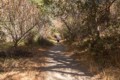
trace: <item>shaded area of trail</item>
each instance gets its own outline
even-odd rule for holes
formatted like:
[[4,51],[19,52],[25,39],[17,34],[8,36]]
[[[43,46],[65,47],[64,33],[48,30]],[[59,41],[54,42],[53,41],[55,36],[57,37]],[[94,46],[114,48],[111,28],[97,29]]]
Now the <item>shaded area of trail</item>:
[[[9,70],[0,75],[0,80],[92,80],[93,75],[88,71],[87,70],[84,66],[80,64],[81,63],[71,58],[70,56],[66,55],[65,56],[66,47],[60,44],[57,45],[53,46],[53,47],[48,50],[49,49],[44,49],[40,48],[32,49],[34,50],[34,54],[31,58],[27,58],[25,59],[21,58],[20,60],[14,62],[13,68],[12,66],[10,69],[10,71]],[[6,68],[5,69],[5,70],[9,69],[8,67]],[[95,79],[93,80],[97,80],[99,79]]]
[[45,80],[91,80],[92,74],[89,73],[85,67],[79,64],[80,63],[76,61],[68,56],[65,56],[64,54],[66,49],[65,48],[65,47],[59,44],[55,46],[48,51],[44,53],[47,61],[46,62],[46,66],[44,67],[39,68],[41,69],[41,71],[45,72]]

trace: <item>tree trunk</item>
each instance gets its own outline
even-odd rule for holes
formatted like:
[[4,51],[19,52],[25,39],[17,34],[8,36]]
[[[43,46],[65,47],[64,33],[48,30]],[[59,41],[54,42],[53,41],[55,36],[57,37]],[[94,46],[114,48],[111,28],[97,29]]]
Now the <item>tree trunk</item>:
[[18,41],[15,41],[13,47],[14,45],[15,50],[18,46]]

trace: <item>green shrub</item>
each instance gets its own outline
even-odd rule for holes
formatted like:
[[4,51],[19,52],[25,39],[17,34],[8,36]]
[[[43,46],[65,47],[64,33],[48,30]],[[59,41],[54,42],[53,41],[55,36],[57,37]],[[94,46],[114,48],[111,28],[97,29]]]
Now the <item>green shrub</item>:
[[35,38],[34,33],[31,32],[31,34],[30,32],[26,38],[25,45],[30,45],[34,44],[35,40],[34,42],[34,36]]
[[40,36],[37,40],[37,43],[42,46],[52,46],[54,44],[48,40],[44,38],[40,38]]
[[19,47],[17,48],[12,48],[14,47],[7,49],[9,50],[4,51],[0,51],[0,58],[21,58],[32,57],[32,52],[31,52],[27,49]]

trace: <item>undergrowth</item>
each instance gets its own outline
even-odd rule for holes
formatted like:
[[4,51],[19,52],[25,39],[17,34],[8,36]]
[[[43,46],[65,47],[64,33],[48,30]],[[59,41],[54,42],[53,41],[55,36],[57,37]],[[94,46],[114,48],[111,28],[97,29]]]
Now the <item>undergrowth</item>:
[[120,76],[119,78],[120,72],[120,56],[119,51],[120,53],[120,48],[119,44],[120,46],[119,40],[115,37],[107,37],[96,41],[94,45],[91,46],[93,47],[90,47],[91,43],[90,45],[91,41],[88,40],[83,43],[79,43],[75,44],[72,45],[72,49],[74,49],[74,54],[71,56],[74,57],[76,59],[77,59],[83,63],[85,65],[89,67],[89,71],[93,72],[91,73],[99,74],[102,78],[102,80],[120,80]]

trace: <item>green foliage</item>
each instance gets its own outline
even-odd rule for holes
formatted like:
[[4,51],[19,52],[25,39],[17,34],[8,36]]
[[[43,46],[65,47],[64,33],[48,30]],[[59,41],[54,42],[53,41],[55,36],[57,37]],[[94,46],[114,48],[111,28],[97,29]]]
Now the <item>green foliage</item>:
[[30,0],[34,3],[37,3],[37,5],[43,5],[43,0]]
[[35,39],[35,33],[34,32],[30,32],[27,36],[25,41],[25,45],[33,45],[35,42],[34,37]]
[[52,2],[52,0],[43,0],[44,5],[50,5]]
[[9,48],[5,50],[0,51],[0,58],[7,58],[5,59],[12,58],[16,59],[21,58],[32,57],[33,53],[32,55],[32,52],[28,51],[30,50],[25,48],[26,47],[22,48],[24,47],[19,47],[15,48],[11,47],[12,48]]
[[37,43],[41,46],[53,46],[53,43],[50,41],[44,38],[39,37],[37,41]]
[[6,36],[4,32],[2,31],[0,31],[0,44],[5,42],[6,40]]

